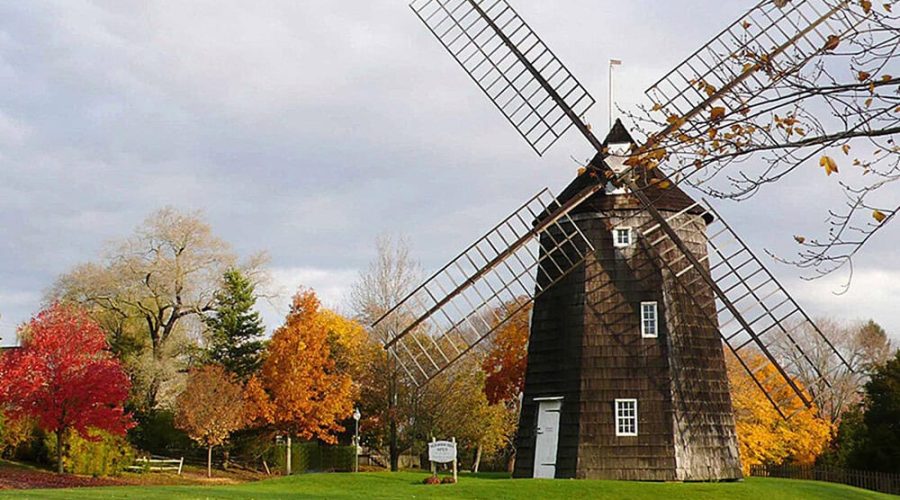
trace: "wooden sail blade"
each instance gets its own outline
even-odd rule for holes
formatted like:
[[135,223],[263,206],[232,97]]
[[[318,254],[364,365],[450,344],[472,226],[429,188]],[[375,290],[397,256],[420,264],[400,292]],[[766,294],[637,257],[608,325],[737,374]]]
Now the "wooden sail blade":
[[710,125],[708,113],[702,113],[714,106],[724,108],[726,113],[739,111],[753,105],[754,101],[785,76],[794,73],[818,56],[828,51],[832,43],[845,37],[866,19],[863,10],[848,0],[797,0],[782,2],[763,0],[645,91],[657,110],[682,120],[659,135],[664,135],[677,128],[702,135]]
[[440,270],[373,324],[373,328],[381,328],[386,333],[383,343],[414,385],[425,384],[467,353],[543,292],[552,286],[581,264],[594,248],[567,214],[600,188],[592,185],[561,205],[545,188]]
[[[787,418],[803,407],[812,408],[823,388],[830,386],[837,372],[853,371],[842,355],[769,271],[721,217],[708,204],[700,203],[668,217],[665,221],[642,228],[639,232],[645,245],[656,253],[661,264],[678,279],[679,285],[688,289],[710,277],[714,283],[720,334],[727,346],[780,413]],[[682,216],[689,213],[711,220],[704,235],[709,258],[694,258],[680,249],[662,229],[667,225],[676,230],[688,220]]]
[[415,0],[410,6],[428,28],[533,149],[541,155],[574,125],[584,129],[579,118],[596,102],[585,88],[505,0]]

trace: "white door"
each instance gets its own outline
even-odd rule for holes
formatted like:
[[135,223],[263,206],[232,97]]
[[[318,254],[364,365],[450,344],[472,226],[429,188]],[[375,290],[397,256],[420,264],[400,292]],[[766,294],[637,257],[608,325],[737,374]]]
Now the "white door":
[[561,400],[539,401],[538,417],[536,435],[534,470],[533,478],[555,478],[560,412],[562,404]]

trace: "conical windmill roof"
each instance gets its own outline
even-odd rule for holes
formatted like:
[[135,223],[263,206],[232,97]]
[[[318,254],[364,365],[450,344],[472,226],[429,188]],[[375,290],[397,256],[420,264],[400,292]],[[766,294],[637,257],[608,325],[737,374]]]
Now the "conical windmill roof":
[[[572,213],[606,212],[611,210],[632,209],[640,209],[641,205],[637,198],[627,193],[619,193],[609,192],[605,189],[598,192],[575,209]],[[660,188],[658,184],[648,184],[643,191],[658,210],[679,212],[695,204],[695,200],[674,184],[665,189]],[[606,179],[605,172],[612,170],[607,161],[608,154],[598,153],[590,163],[600,171],[590,168],[576,177],[560,194],[558,198],[559,202],[563,204],[587,187],[601,181],[597,179]],[[604,148],[613,145],[626,144],[632,146],[636,145],[635,141],[622,122],[618,118],[604,141]],[[662,178],[661,173],[655,168],[647,174],[655,178]],[[691,213],[701,214],[705,211],[697,206]],[[638,184],[645,185],[644,181]]]

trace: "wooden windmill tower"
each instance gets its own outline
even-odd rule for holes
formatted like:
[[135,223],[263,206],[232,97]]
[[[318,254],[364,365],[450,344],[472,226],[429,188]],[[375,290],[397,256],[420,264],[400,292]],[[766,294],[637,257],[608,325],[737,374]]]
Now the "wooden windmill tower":
[[[384,344],[413,385],[427,384],[533,301],[528,367],[517,445],[516,476],[680,480],[734,479],[740,472],[723,350],[732,353],[780,414],[787,418],[796,401],[812,408],[814,396],[790,375],[802,370],[828,385],[831,373],[821,373],[794,337],[800,327],[814,332],[840,357],[808,317],[731,228],[708,204],[690,199],[677,185],[690,174],[665,171],[663,141],[688,133],[705,135],[710,127],[709,110],[720,116],[741,112],[772,85],[761,73],[796,71],[822,52],[832,36],[846,37],[865,19],[842,0],[764,0],[647,91],[656,107],[677,118],[643,144],[636,144],[619,121],[604,142],[596,138],[581,118],[594,102],[593,98],[505,0],[417,0],[410,6],[539,156],[572,127],[578,129],[598,153],[558,199],[545,188],[436,273],[374,324],[390,331]],[[765,66],[743,64],[733,54],[764,54]]]
[[[659,254],[675,248],[652,250],[636,233],[654,223],[627,190],[608,186],[572,210],[569,215],[594,248],[582,264],[534,302],[523,403],[517,440],[516,477],[565,477],[656,480],[725,480],[742,477],[722,343],[716,318],[715,295],[708,285],[689,271],[678,278],[659,262]],[[713,217],[676,186],[664,190],[648,185],[645,190],[662,216],[672,219],[676,233],[702,262],[708,261],[706,225],[714,222]],[[619,120],[603,143],[610,150],[626,151],[637,145]],[[559,195],[561,203],[582,190],[584,185],[594,181],[586,171]],[[604,163],[613,173],[625,166],[612,159]]]

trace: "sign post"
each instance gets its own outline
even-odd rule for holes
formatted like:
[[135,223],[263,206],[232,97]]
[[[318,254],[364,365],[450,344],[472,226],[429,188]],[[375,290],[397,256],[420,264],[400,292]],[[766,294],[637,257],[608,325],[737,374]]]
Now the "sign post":
[[432,441],[429,445],[428,453],[431,466],[432,474],[436,477],[436,463],[452,463],[453,478],[456,483],[458,472],[457,463],[457,447],[455,438],[452,438],[451,441],[438,441],[432,437]]
[[453,455],[452,468],[454,484],[459,480],[457,476],[458,472],[457,464],[458,465],[456,454],[456,440],[454,436],[452,439],[453,448],[454,452]]

